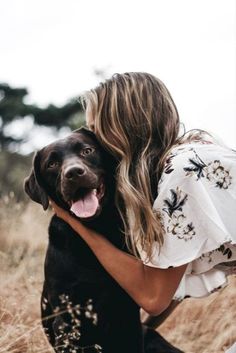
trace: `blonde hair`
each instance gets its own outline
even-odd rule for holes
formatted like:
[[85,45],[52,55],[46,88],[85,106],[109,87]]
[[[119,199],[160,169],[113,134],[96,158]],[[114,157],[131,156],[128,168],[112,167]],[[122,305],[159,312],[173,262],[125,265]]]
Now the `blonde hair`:
[[177,142],[179,130],[179,118],[176,106],[169,92],[163,82],[150,74],[131,72],[132,73],[116,74],[106,81],[101,83],[95,88],[85,93],[83,97],[87,111],[92,117],[93,130],[103,146],[117,159],[118,163],[116,179],[117,183],[116,202],[125,226],[126,243],[134,255],[138,256],[136,248],[138,243],[145,251],[147,258],[151,258],[152,247],[155,240],[162,246],[163,240],[163,230],[159,216],[153,209],[154,198],[157,191],[157,183],[163,168],[164,158],[169,150]]

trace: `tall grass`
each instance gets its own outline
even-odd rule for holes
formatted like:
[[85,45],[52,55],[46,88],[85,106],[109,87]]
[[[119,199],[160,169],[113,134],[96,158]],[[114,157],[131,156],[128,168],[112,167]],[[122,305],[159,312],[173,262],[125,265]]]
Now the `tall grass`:
[[1,280],[0,295],[0,353],[6,352],[17,353],[35,353],[52,352],[48,344],[41,327],[40,318],[40,295],[43,278],[43,262],[47,241],[47,230],[48,216],[42,212],[38,206],[33,204],[29,205],[17,204],[12,197],[6,197],[0,201],[0,276]]
[[[27,205],[16,203],[12,194],[11,195],[0,200],[0,276],[1,280],[0,293],[0,353],[52,353],[41,327],[40,316],[40,297],[43,279],[43,264],[47,242],[47,226],[50,217],[50,213],[44,213],[40,206],[32,203]],[[194,299],[188,299],[183,302],[158,330],[168,340],[188,353],[221,353],[236,341],[236,331],[235,327],[236,317],[236,303],[235,299],[236,287],[236,278],[232,276],[229,286],[207,298],[198,300]]]

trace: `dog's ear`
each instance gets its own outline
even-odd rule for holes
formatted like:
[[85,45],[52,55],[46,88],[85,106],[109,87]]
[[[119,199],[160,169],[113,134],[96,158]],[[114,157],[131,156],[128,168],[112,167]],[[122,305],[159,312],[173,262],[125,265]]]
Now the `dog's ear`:
[[33,164],[33,168],[30,175],[25,179],[24,184],[24,189],[25,191],[29,196],[32,200],[42,205],[44,210],[48,209],[49,204],[49,200],[47,195],[43,188],[40,185],[40,156],[39,152],[37,152],[34,158]]
[[81,127],[73,131],[74,133],[78,133],[87,134],[89,136],[98,143],[97,137],[96,136],[94,132],[88,129],[88,127],[84,126]]

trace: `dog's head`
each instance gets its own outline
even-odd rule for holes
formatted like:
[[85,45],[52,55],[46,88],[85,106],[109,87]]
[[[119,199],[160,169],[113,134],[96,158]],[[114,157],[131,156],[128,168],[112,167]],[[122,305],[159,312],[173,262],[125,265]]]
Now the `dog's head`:
[[26,192],[30,197],[34,201],[42,204],[43,208],[47,210],[49,203],[49,197],[62,207],[73,212],[75,216],[85,219],[89,219],[97,216],[100,212],[109,192],[107,185],[111,188],[111,180],[114,174],[114,162],[109,154],[101,147],[93,133],[85,128],[81,128],[68,136],[49,145],[37,152],[34,158],[32,171],[30,175],[25,181],[24,187]]

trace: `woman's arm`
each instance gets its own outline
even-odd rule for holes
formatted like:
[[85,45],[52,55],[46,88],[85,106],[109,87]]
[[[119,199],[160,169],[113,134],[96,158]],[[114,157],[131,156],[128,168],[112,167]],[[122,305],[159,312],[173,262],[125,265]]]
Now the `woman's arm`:
[[170,304],[163,312],[156,316],[152,316],[147,314],[148,313],[142,313],[141,311],[141,317],[143,324],[144,324],[150,328],[156,329],[158,327],[163,323],[176,308],[181,302],[176,300],[172,300]]
[[158,315],[168,307],[179,284],[184,273],[187,265],[183,265],[179,267],[164,269],[155,268],[144,265],[142,261],[129,254],[126,253],[117,248],[108,240],[105,237],[86,227],[80,222],[69,214],[68,212],[61,209],[51,201],[52,205],[56,214],[71,226],[86,242],[104,268],[133,299],[134,301],[148,313],[154,316]]

